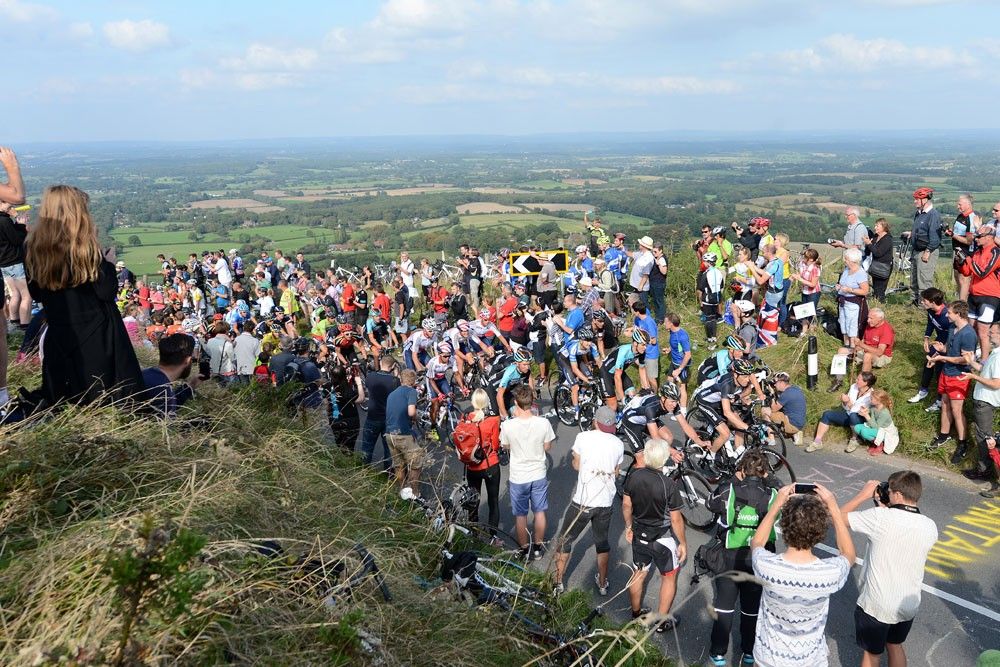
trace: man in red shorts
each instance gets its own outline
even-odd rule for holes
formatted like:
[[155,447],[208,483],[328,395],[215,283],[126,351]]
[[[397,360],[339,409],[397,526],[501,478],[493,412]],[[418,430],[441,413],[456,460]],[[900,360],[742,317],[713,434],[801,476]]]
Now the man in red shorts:
[[969,380],[965,374],[971,369],[965,355],[974,356],[977,344],[977,336],[968,319],[969,307],[965,301],[953,301],[949,306],[948,317],[953,327],[947,343],[934,342],[928,357],[928,363],[942,362],[938,385],[942,405],[939,435],[926,446],[930,450],[935,450],[946,444],[951,437],[951,430],[953,421],[958,443],[956,450],[951,458],[952,464],[958,464],[966,455],[968,448],[965,420],[963,414],[963,404],[968,392]]

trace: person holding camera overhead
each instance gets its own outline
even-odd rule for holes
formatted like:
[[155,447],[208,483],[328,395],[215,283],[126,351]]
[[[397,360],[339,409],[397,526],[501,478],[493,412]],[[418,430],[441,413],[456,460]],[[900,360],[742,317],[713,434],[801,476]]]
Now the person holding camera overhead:
[[[869,538],[869,549],[861,576],[860,591],[854,615],[857,645],[863,650],[862,667],[878,667],[883,652],[888,652],[889,667],[901,667],[907,664],[906,656],[902,645],[906,639],[919,606],[925,564],[930,550],[938,539],[938,531],[934,521],[921,513],[917,505],[922,494],[922,482],[918,473],[908,470],[893,472],[885,482],[869,481],[855,497],[840,508],[840,513],[854,532]],[[859,512],[859,506],[871,499],[876,506]]]
[[996,227],[991,223],[979,227],[975,233],[975,249],[971,256],[966,257],[960,267],[962,275],[970,278],[971,283],[969,287],[969,320],[974,324],[981,351],[981,358],[987,358],[991,349],[989,332],[992,326],[1000,320],[1000,276],[996,275],[1000,267],[1000,248],[996,241]]

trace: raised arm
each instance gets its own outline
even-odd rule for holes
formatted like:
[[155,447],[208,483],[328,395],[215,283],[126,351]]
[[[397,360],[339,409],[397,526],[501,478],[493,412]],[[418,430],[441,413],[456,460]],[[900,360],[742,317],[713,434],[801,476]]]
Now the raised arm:
[[16,205],[24,204],[25,198],[25,194],[23,181],[16,155],[13,150],[7,147],[0,147],[0,164],[2,164],[7,174],[7,184],[0,184],[0,201]]

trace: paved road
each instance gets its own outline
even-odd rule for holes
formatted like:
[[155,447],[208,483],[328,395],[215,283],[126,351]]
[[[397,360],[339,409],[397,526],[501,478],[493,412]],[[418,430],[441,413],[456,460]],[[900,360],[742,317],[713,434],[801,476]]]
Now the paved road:
[[[911,664],[932,667],[959,667],[975,664],[976,657],[987,648],[1000,648],[1000,567],[996,566],[1000,550],[1000,501],[988,501],[978,495],[977,487],[958,475],[896,457],[869,457],[864,449],[848,455],[831,443],[826,449],[811,455],[789,443],[789,458],[799,480],[820,482],[833,490],[842,503],[854,496],[868,479],[884,480],[892,471],[906,467],[919,471],[925,483],[921,511],[936,521],[941,536],[926,569],[925,584],[936,591],[924,591],[921,607],[906,645]],[[656,637],[666,654],[684,664],[704,664],[711,624],[707,611],[712,596],[711,585],[704,578],[696,590],[691,589],[691,561],[681,571],[674,613],[681,619],[677,636]],[[595,590],[595,603],[607,602],[606,613],[623,622],[629,618],[626,592],[606,601],[624,588],[629,577],[629,546],[624,537],[622,518],[617,506],[611,526],[612,551],[609,598],[598,598],[593,582],[596,569],[592,540],[587,532],[578,540],[569,567],[566,587]],[[861,568],[855,566],[854,577],[832,598],[827,630],[832,665],[859,665],[861,653],[854,641],[853,612],[858,592],[856,580]],[[569,452],[577,431],[552,420],[558,438],[551,451],[549,537],[554,537],[575,483]],[[513,533],[504,473],[501,503],[502,526]],[[689,555],[707,539],[703,534],[688,529]],[[653,575],[644,605],[655,607],[657,580]],[[462,469],[454,462],[436,474],[455,478]],[[835,542],[831,531],[819,556],[829,555]],[[867,549],[861,537],[856,549],[862,558]],[[551,558],[547,556],[538,566],[551,569]]]

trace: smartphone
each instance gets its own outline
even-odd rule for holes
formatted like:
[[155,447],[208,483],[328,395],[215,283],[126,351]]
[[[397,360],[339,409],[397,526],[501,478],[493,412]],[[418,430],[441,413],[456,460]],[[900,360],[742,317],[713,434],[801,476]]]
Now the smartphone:
[[835,243],[836,239],[828,238],[827,240],[827,244],[832,245]]
[[794,494],[816,494],[816,487],[815,483],[796,483],[794,489]]

